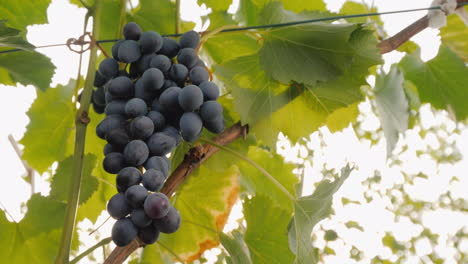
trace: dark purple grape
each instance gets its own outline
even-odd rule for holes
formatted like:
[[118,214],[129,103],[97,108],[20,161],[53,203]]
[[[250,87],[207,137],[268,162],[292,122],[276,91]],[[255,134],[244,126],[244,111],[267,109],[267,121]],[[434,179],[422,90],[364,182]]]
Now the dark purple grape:
[[146,244],[151,244],[155,243],[158,239],[160,234],[159,230],[152,225],[149,225],[139,230],[139,235],[140,240]]
[[126,162],[125,158],[122,153],[118,152],[112,152],[108,154],[107,154],[103,160],[103,167],[105,171],[112,174],[116,174],[126,166]]
[[150,67],[159,69],[160,70],[164,73],[167,73],[169,70],[172,64],[171,60],[166,56],[161,54],[153,57],[152,58],[150,63]]
[[126,40],[120,44],[118,51],[118,56],[120,61],[127,63],[132,63],[137,61],[141,56],[140,46],[139,43],[134,40]]
[[127,164],[134,166],[139,166],[144,164],[144,163],[147,159],[149,155],[149,151],[148,147],[144,141],[140,140],[131,140],[125,147],[123,153]]
[[202,59],[198,59],[197,63],[196,63],[195,67],[198,66],[202,67],[206,67],[206,65]]
[[160,95],[159,100],[159,102],[164,110],[167,111],[175,110],[179,108],[178,96],[182,90],[180,87],[171,87],[167,89]]
[[164,128],[162,132],[167,135],[175,139],[176,145],[179,145],[181,143],[182,139],[181,134],[180,136],[179,130],[172,126],[166,126],[166,128]]
[[178,102],[180,106],[184,111],[189,112],[197,110],[203,103],[203,94],[201,90],[198,86],[194,85],[188,85],[182,89],[178,96]]
[[217,134],[221,133],[224,129],[224,118],[219,118],[212,121],[204,122],[204,124],[203,124],[206,129],[211,132]]
[[143,83],[144,88],[149,91],[156,91],[163,87],[164,83],[164,75],[159,69],[155,68],[150,68],[145,71],[140,79]]
[[178,63],[185,65],[186,67],[190,69],[194,67],[197,63],[199,58],[198,59],[198,55],[195,49],[191,48],[184,48],[180,50],[177,56],[177,59]]
[[124,116],[126,115],[125,110],[125,106],[127,102],[126,100],[118,99],[117,100],[113,100],[106,105],[105,110],[106,115],[117,115]]
[[120,60],[118,56],[118,50],[120,46],[125,40],[118,40],[112,47],[111,53],[112,51],[112,57],[116,60]]
[[134,93],[134,87],[133,83],[130,78],[122,76],[120,76],[113,79],[111,80],[109,84],[108,91],[112,96],[114,98],[129,98],[133,97]]
[[153,134],[154,130],[154,126],[153,121],[149,118],[145,116],[140,116],[136,118],[130,123],[130,133],[134,139],[146,139],[150,137]]
[[92,97],[92,101],[94,104],[103,105],[105,106],[105,93],[104,88],[100,87],[93,91]]
[[147,144],[149,149],[152,156],[161,156],[165,155],[169,153],[175,148],[176,144],[176,142],[174,138],[160,132],[154,134],[148,139]]
[[122,128],[117,128],[110,131],[106,134],[106,139],[108,143],[113,145],[114,146],[121,147],[121,148],[125,147],[130,140],[130,138],[126,130]]
[[100,87],[104,86],[104,85],[108,80],[109,79],[104,76],[98,71],[95,72],[94,86],[96,87]]
[[100,122],[96,127],[96,133],[99,138],[104,139],[106,138],[106,134],[110,131],[117,128],[124,128],[126,123],[126,122],[125,118],[119,115],[110,115],[101,120]]
[[136,168],[134,167],[125,167],[120,170],[117,175],[116,180],[117,188],[119,192],[125,192],[130,186],[137,185],[141,182],[142,175],[140,171]]
[[164,178],[167,178],[171,166],[171,162],[167,157],[163,156],[153,156],[148,159],[144,165],[145,169],[147,170],[154,169],[162,172],[164,176]]
[[119,219],[114,225],[112,229],[112,239],[115,244],[120,247],[123,247],[129,244],[135,239],[138,234],[138,230],[136,226],[134,225],[130,219],[126,218],[122,219]]
[[160,34],[157,33],[153,31],[146,31],[148,32],[143,32],[140,37],[140,41],[141,49],[142,53],[148,54],[149,53],[153,53],[159,51],[162,47],[163,43],[163,39]]
[[149,111],[146,116],[151,119],[154,125],[154,131],[161,131],[163,128],[164,130],[165,124],[166,124],[164,115],[162,113],[155,111]]
[[203,123],[200,117],[197,113],[189,112],[185,113],[184,113],[180,120],[180,124],[181,134],[184,140],[188,142],[192,142],[196,140],[199,136],[203,127]]
[[200,42],[200,35],[196,32],[192,30],[192,31],[185,32],[181,37],[179,41],[179,44],[181,48],[189,48],[196,49],[198,46]]
[[170,202],[166,195],[162,193],[154,193],[149,195],[148,195],[144,203],[144,209],[146,213],[150,218],[154,219],[158,219],[163,217],[169,212],[170,206],[171,208]]
[[148,104],[150,104],[157,96],[157,92],[151,91],[148,90],[144,88],[143,82],[140,77],[140,79],[136,81],[135,86],[135,97],[143,100]]
[[104,147],[104,155],[106,155],[112,152],[120,152],[116,150],[118,149],[110,144],[106,144]]
[[123,34],[126,40],[139,40],[141,35],[142,31],[141,27],[137,24],[133,22],[130,22],[126,24],[123,29]]
[[212,100],[216,100],[219,98],[219,94],[220,94],[218,86],[214,83],[209,81],[204,81],[206,82],[202,82],[199,86],[203,93],[205,102],[206,101]]
[[145,213],[143,208],[137,208],[132,211],[130,216],[131,220],[137,227],[142,228],[151,225],[152,221],[152,219],[148,216]]
[[142,207],[145,200],[148,195],[148,190],[144,187],[140,185],[133,185],[128,188],[125,192],[125,199],[126,197],[128,203],[134,208],[138,208]]
[[175,57],[178,53],[180,48],[178,43],[175,40],[165,37],[163,39],[163,45],[159,53],[171,58]]
[[103,114],[105,109],[105,105],[101,105],[93,103],[92,106],[94,111],[98,114]]
[[133,98],[128,101],[127,102],[125,106],[125,113],[127,117],[132,118],[145,115],[147,112],[147,105],[145,101],[139,98]]
[[131,212],[131,208],[126,199],[124,194],[118,193],[117,193],[110,199],[107,205],[107,210],[110,216],[114,218],[115,219],[121,219],[126,217]]
[[150,64],[153,58],[157,56],[156,55],[152,53],[150,54],[145,54],[136,62],[135,63],[138,74],[139,75],[143,74],[146,70],[150,68]]
[[219,102],[215,101],[206,101],[201,107],[199,112],[201,117],[204,122],[210,122],[223,117],[222,112],[223,114],[223,108]]
[[181,218],[179,213],[175,208],[171,206],[166,216],[162,217],[163,218],[153,220],[153,225],[161,232],[169,234],[172,233],[176,232],[179,228],[180,226]]
[[153,169],[149,169],[143,174],[142,179],[142,183],[145,188],[149,190],[154,192],[159,191],[162,187],[164,183],[165,179],[163,172]]
[[190,80],[193,84],[197,85],[201,84],[201,83],[209,80],[209,75],[205,67],[196,66],[190,70],[189,76]]
[[103,60],[102,60],[100,64],[99,65],[99,71],[105,78],[109,79],[113,78],[118,75],[119,67],[118,63],[115,59],[111,58],[107,58]]
[[185,82],[188,76],[189,72],[187,68],[187,67],[182,64],[173,64],[170,69],[169,72],[169,77],[175,82],[179,84]]

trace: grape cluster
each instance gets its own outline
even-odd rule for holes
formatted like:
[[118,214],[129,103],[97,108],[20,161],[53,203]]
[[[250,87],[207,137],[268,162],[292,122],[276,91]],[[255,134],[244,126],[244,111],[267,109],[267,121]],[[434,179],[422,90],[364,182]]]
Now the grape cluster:
[[203,127],[214,133],[219,133],[224,129],[223,108],[216,100],[219,96],[219,89],[210,79],[210,75],[203,61],[199,58],[196,50],[200,42],[199,34],[193,31],[186,32],[180,38],[179,42],[162,36],[153,31],[142,32],[138,24],[130,22],[124,26],[123,33],[125,39],[117,41],[112,48],[112,58],[106,58],[100,63],[94,83],[97,88],[93,92],[92,103],[96,112],[103,112],[107,115],[96,127],[97,136],[107,141],[104,150],[103,168],[107,173],[117,174],[116,179],[117,193],[108,201],[107,210],[111,216],[117,220],[112,229],[112,238],[117,246],[125,246],[138,236],[146,244],[154,243],[158,238],[160,232],[173,234],[180,226],[180,214],[171,204],[167,196],[159,192],[168,176],[170,169],[170,160],[166,157],[183,140],[193,143],[199,136]]

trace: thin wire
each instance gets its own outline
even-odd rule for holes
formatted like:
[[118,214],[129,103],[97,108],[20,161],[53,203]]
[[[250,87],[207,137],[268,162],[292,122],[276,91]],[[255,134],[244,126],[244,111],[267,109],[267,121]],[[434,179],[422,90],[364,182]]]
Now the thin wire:
[[[423,8],[410,9],[394,11],[380,12],[367,13],[350,15],[344,15],[314,19],[272,24],[242,27],[225,29],[219,32],[230,32],[243,31],[255,29],[260,29],[280,27],[285,27],[303,24],[337,20],[342,19],[346,19],[364,17],[371,17],[375,16],[397,14],[413,12],[433,10],[442,9],[442,6],[438,5],[439,6],[434,6]],[[53,47],[60,46],[65,46],[68,44],[50,44],[52,45],[38,46],[34,49]],[[121,39],[109,39],[107,40],[99,40],[95,43],[109,43],[116,42]],[[8,53],[20,51],[25,51],[22,49],[10,49],[8,50],[0,51],[0,54],[4,53]],[[181,33],[177,34],[167,34],[161,36],[165,37],[179,37],[183,34]],[[457,8],[460,7],[467,6],[468,2],[462,2],[457,4]],[[203,33],[207,33],[210,31],[204,31]]]

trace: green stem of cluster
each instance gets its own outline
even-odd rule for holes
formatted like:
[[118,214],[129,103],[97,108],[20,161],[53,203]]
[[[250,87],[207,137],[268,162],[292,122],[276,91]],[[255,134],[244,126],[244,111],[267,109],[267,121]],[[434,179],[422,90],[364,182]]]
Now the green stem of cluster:
[[[76,130],[73,165],[72,173],[69,188],[69,193],[64,225],[58,254],[56,260],[55,264],[65,264],[69,263],[69,256],[71,245],[75,224],[81,185],[85,143],[87,123],[89,123],[88,112],[91,100],[93,86],[97,59],[97,48],[94,44],[90,51],[90,57],[88,65],[88,69],[80,106],[76,114],[75,122]],[[101,9],[101,0],[96,0],[93,7],[94,13],[93,35],[95,39],[99,38],[100,19]]]
[[76,257],[71,261],[70,260],[70,264],[74,264],[79,262],[80,260],[88,255],[98,248],[110,243],[112,240],[111,236],[102,240],[85,251]]
[[264,175],[274,184],[286,195],[290,198],[291,201],[294,201],[295,199],[293,195],[279,182],[268,172],[265,169],[255,162],[241,154],[229,148],[216,143],[216,142],[203,138],[198,139],[202,142],[209,144],[229,153],[247,162],[257,169],[258,170]]

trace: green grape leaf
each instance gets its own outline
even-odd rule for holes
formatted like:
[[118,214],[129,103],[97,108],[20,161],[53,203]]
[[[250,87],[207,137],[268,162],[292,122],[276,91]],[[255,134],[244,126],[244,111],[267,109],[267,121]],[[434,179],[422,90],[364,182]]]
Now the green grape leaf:
[[290,222],[288,235],[290,248],[296,255],[295,263],[306,264],[318,263],[312,243],[311,234],[312,230],[317,223],[326,217],[331,214],[333,196],[338,190],[349,176],[352,170],[349,166],[347,166],[341,170],[341,176],[332,182],[325,180],[319,183],[312,195],[301,197],[297,199],[294,208],[294,215]]
[[453,114],[456,120],[465,120],[468,116],[468,108],[465,106],[468,99],[468,91],[465,87],[465,84],[468,83],[468,68],[465,64],[451,49],[444,45],[441,45],[438,55],[433,59],[425,63],[415,54],[404,57],[400,64],[406,79],[412,82],[417,88],[422,103],[429,103],[435,108],[448,111]]
[[50,59],[46,56],[37,52],[13,52],[11,53],[0,54],[0,70],[4,70],[8,76],[7,80],[1,80],[0,82],[4,84],[9,84],[20,83],[24,85],[32,84],[44,92],[48,88],[51,82],[51,79],[55,71],[55,66],[52,64]]
[[[352,1],[346,1],[341,8],[339,13],[343,15],[353,15],[357,14],[376,13],[378,12],[377,8],[373,8],[364,3],[359,3]],[[370,16],[368,17],[348,18],[347,21],[353,23],[365,23],[374,22],[382,27],[383,23],[380,17],[381,16]]]
[[234,264],[253,264],[251,259],[249,250],[246,245],[242,234],[237,231],[232,232],[232,236],[222,233],[219,234],[220,241],[224,248],[228,251],[229,255],[229,263]]
[[[118,25],[118,19],[120,16],[120,3],[123,1],[105,0],[101,0],[101,10],[102,10],[99,30],[99,34],[101,39],[114,39],[123,38],[122,34],[119,30],[120,28]],[[113,44],[114,43],[100,43],[106,50],[110,50]]]
[[200,5],[205,3],[208,8],[211,8],[216,11],[217,10],[227,10],[232,3],[232,0],[198,0],[198,4]]
[[20,30],[25,32],[27,26],[34,24],[44,24],[48,22],[47,17],[47,9],[51,1],[51,0],[20,1],[19,1],[0,0],[0,17],[7,20],[7,24],[12,27]]
[[250,55],[257,53],[260,47],[257,41],[253,36],[249,34],[239,33],[224,33],[222,34],[218,34],[209,38],[203,45],[203,51],[207,52],[216,64],[222,64],[229,61],[239,57]]
[[145,246],[142,253],[141,258],[135,261],[135,263],[140,264],[172,264],[175,262],[171,259],[174,257],[167,253],[167,251],[160,245],[160,241],[159,241],[155,244]]
[[[465,62],[468,62],[468,38],[466,37],[468,33],[468,28],[462,20],[455,14],[447,17],[447,26],[440,28],[440,36],[442,41],[445,45],[449,47],[459,56],[464,59]],[[468,11],[468,7],[464,8]]]
[[[57,170],[52,179],[51,186],[50,197],[53,199],[66,202],[68,200],[69,188],[71,177],[73,173],[73,162],[74,156],[69,156],[69,157],[59,162]],[[95,176],[91,175],[92,171],[96,165],[96,158],[93,154],[88,154],[84,156],[83,161],[82,178],[81,182],[79,203],[82,204],[87,201],[98,188],[98,182]]]
[[409,115],[409,104],[405,94],[404,85],[404,77],[402,72],[398,69],[397,65],[393,65],[389,73],[388,74],[382,73],[377,75],[375,87],[375,97],[377,108],[380,118],[386,140],[387,148],[387,157],[390,157],[394,148],[398,141],[400,133],[404,133],[408,129]]
[[242,24],[244,24],[248,26],[254,25],[258,25],[258,18],[259,18],[258,14],[261,9],[261,8],[256,5],[253,1],[254,0],[240,0],[239,3],[239,7],[237,11],[235,16],[236,20],[237,21]]
[[[279,206],[284,209],[291,211],[293,202],[280,188],[268,179],[267,179],[265,175],[256,168],[247,162],[244,161],[239,164],[241,172],[241,186],[243,191],[251,195],[262,195],[268,197]],[[247,157],[259,165],[273,176],[293,197],[295,193],[295,185],[299,182],[298,177],[293,174],[294,165],[285,162],[283,157],[278,154],[267,151],[257,147],[250,147],[248,153]]]
[[[284,4],[284,8],[295,12],[299,12],[307,10],[309,11],[313,11],[317,10],[319,11],[323,11],[327,10],[326,8],[326,4],[321,0],[316,0],[312,1],[308,0],[281,0],[280,3]],[[272,1],[268,0],[252,0],[252,2],[261,7],[270,3]]]
[[31,166],[40,173],[43,173],[53,162],[62,160],[65,156],[68,144],[66,144],[71,136],[74,128],[74,120],[75,114],[73,104],[71,100],[73,93],[76,80],[71,80],[66,86],[59,85],[44,92],[37,90],[37,97],[28,111],[27,114],[30,119],[27,129],[20,143],[24,145],[24,152],[22,157]]
[[261,195],[257,195],[250,199],[246,200],[243,205],[244,209],[244,214],[247,225],[247,229],[245,233],[245,242],[250,250],[252,263],[259,264],[275,264],[292,263],[295,257],[288,246],[287,233],[288,222],[290,218],[291,212],[280,207],[270,199]]
[[176,233],[167,235],[161,234],[159,241],[168,248],[179,256],[185,261],[189,262],[198,259],[204,251],[218,245],[219,243],[218,232],[222,230],[226,222],[231,209],[237,199],[239,191],[238,177],[239,173],[236,167],[231,167],[227,169],[222,173],[214,171],[208,169],[211,160],[207,160],[209,161],[192,173],[188,179],[180,186],[176,195],[173,200],[174,206],[180,213],[182,221],[180,228]]
[[22,31],[12,28],[11,28],[5,25],[6,21],[7,20],[0,20],[0,47],[10,47],[25,50],[33,50],[34,46],[28,42],[21,36],[18,34]]

